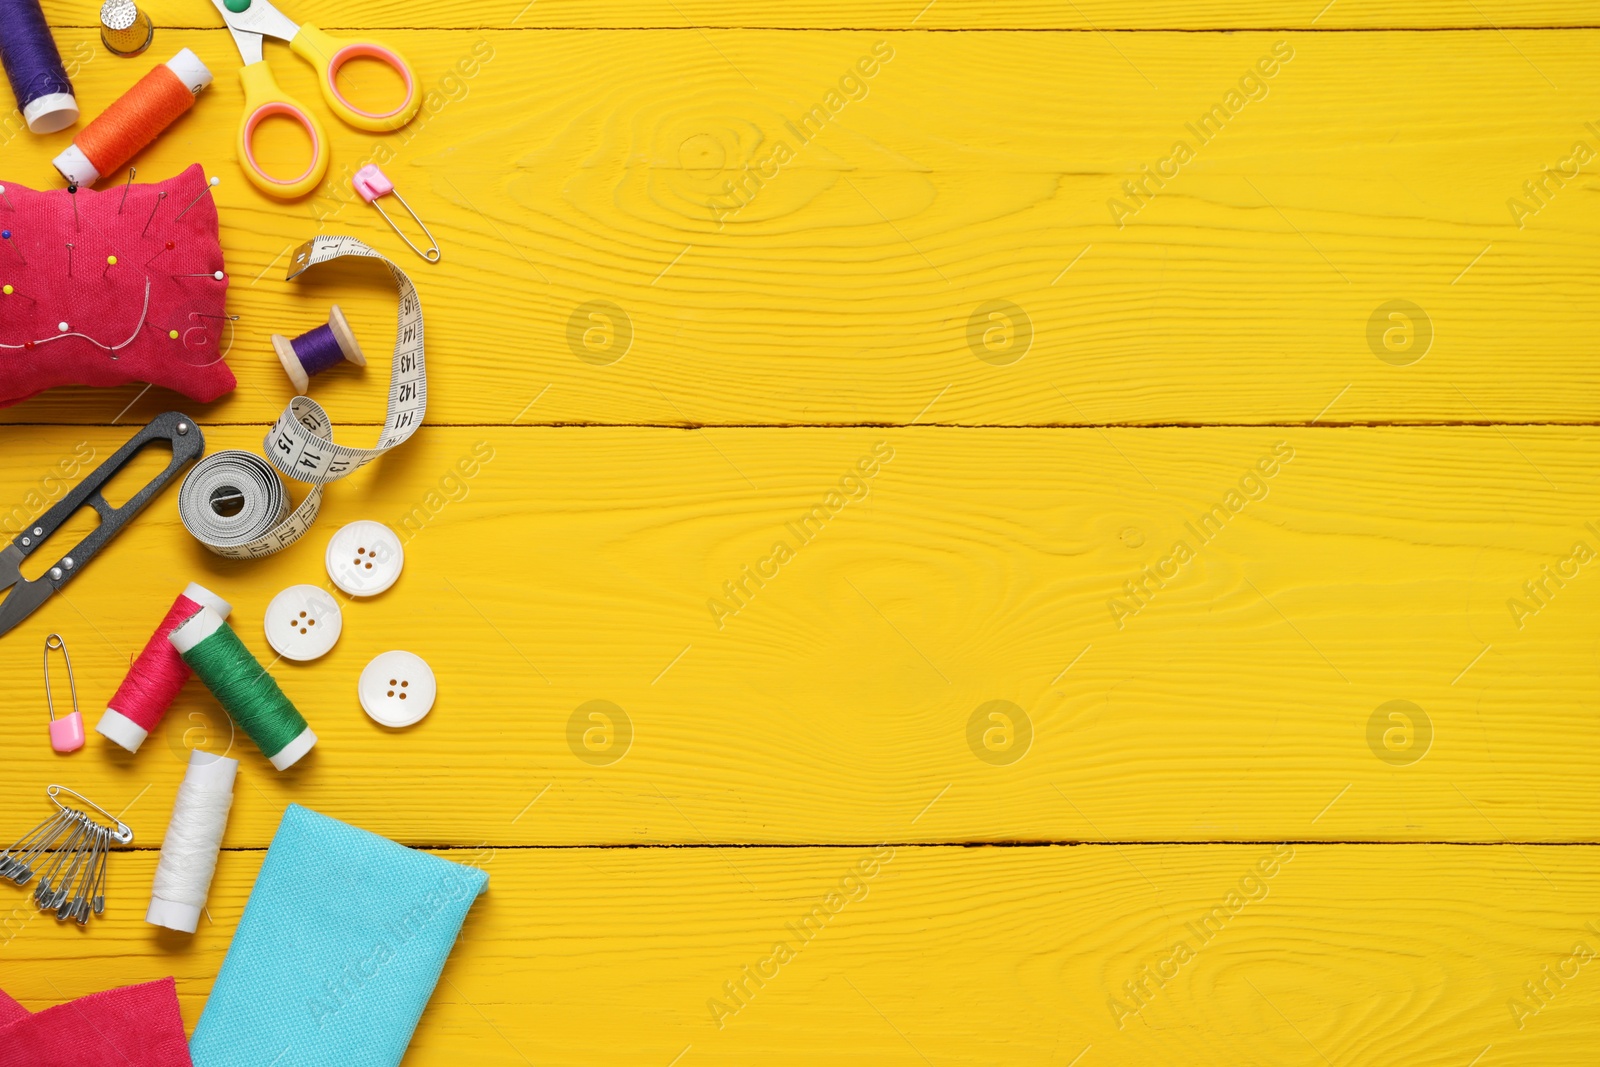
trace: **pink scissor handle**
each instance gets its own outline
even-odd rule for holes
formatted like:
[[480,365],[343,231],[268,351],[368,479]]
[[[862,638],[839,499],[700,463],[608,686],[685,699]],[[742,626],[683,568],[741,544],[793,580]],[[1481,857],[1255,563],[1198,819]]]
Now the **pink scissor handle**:
[[[319,184],[325,175],[329,160],[326,135],[317,119],[278,87],[266,62],[257,62],[241,68],[240,78],[245,98],[245,116],[239,126],[236,146],[238,158],[248,180],[260,190],[275,198],[290,199],[306,195]],[[293,179],[279,179],[264,171],[254,151],[254,137],[262,122],[276,116],[286,117],[300,126],[310,138],[312,155],[305,172]]]
[[[272,195],[291,197],[302,195],[319,184],[326,172],[328,159],[325,135],[315,117],[296,104],[283,100],[273,100],[259,105],[249,114],[241,128],[241,153],[247,175],[258,187]],[[306,132],[311,144],[311,159],[304,172],[294,178],[279,179],[267,172],[258,160],[254,151],[253,139],[261,123],[276,116],[288,117]]]
[[[321,89],[327,105],[345,122],[357,128],[377,132],[392,131],[405,125],[415,115],[421,104],[417,80],[408,62],[396,51],[371,40],[348,40],[332,37],[311,24],[303,24],[291,43],[291,49],[316,67],[321,77]],[[360,58],[374,59],[391,68],[401,79],[405,88],[405,96],[398,105],[388,111],[371,111],[357,105],[340,92],[337,75],[347,63]]]
[[[398,54],[383,46],[364,42],[348,44],[339,50],[330,62],[328,82],[331,91],[338,101],[360,116],[374,120],[386,120],[394,118],[407,111],[415,96],[415,86],[410,68]],[[405,84],[406,96],[394,109],[382,112],[374,112],[361,108],[347,98],[338,88],[337,79],[338,72],[350,60],[363,57],[380,60],[398,73]]]

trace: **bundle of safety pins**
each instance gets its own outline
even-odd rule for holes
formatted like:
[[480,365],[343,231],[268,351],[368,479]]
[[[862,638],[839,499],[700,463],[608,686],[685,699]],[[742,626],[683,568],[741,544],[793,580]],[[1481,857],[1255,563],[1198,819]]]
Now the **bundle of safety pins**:
[[[106,868],[112,844],[131,844],[134,834],[129,826],[73,790],[52,783],[46,793],[57,810],[0,855],[0,875],[20,886],[39,876],[33,899],[42,910],[55,911],[58,920],[74,919],[85,926],[92,915],[103,914],[105,903]],[[94,814],[61,800],[64,793],[94,812]]]

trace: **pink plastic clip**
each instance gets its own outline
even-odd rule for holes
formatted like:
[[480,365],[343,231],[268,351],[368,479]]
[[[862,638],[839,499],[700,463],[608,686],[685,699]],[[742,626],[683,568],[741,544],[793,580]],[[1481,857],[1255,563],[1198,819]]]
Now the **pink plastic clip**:
[[85,742],[85,731],[81,714],[75,711],[65,717],[51,721],[49,727],[51,746],[55,752],[64,754],[73,752],[82,748]]
[[367,164],[358,170],[352,180],[354,190],[369,204],[379,197],[392,193],[394,189],[393,183],[387,178],[376,164]]
[[[383,174],[376,164],[367,164],[358,170],[352,179],[352,186],[362,199],[373,205],[401,238],[416,253],[430,263],[436,263],[442,258],[437,243],[426,225],[417,214],[395,190],[393,183]],[[377,201],[381,197],[392,194],[410,214],[428,240],[429,246],[426,250],[418,247],[400,228]]]

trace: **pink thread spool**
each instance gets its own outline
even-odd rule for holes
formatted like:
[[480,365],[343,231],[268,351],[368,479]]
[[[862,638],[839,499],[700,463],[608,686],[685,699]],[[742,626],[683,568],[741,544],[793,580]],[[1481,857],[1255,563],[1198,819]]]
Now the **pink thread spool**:
[[192,582],[177,599],[130,668],[96,727],[96,731],[130,752],[136,752],[164,715],[192,673],[167,639],[170,633],[204,607],[209,607],[225,618],[231,611],[231,605],[200,585]]

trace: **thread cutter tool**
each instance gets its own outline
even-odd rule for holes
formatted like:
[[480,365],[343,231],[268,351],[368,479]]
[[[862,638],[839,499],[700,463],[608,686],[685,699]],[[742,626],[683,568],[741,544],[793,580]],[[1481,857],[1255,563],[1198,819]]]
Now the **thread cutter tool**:
[[[190,463],[204,452],[204,436],[192,419],[179,412],[166,412],[151,421],[37,519],[0,552],[0,591],[10,590],[0,602],[0,636],[15,628],[92,561],[101,549]],[[21,564],[86,504],[98,512],[100,523],[44,573],[32,580],[22,578]],[[171,445],[172,457],[167,466],[119,507],[112,507],[101,490],[147,446],[163,441]]]

